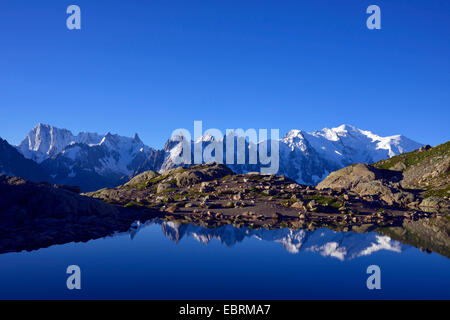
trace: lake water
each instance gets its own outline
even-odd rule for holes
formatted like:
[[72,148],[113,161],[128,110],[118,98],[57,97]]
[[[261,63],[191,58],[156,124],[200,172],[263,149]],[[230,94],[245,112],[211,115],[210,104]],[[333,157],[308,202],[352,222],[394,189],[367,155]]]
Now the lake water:
[[[282,229],[276,230],[237,228],[230,225],[212,229],[191,225],[181,225],[171,222],[153,221],[124,233],[84,243],[72,243],[54,246],[30,252],[0,254],[0,299],[222,299],[382,299],[399,298],[404,299],[429,298],[450,299],[450,259],[435,253],[427,253],[375,233],[336,232],[326,229],[313,231]],[[81,269],[82,290],[67,290],[66,285],[66,268],[70,265],[78,265]],[[381,269],[381,290],[368,290],[366,284],[369,275],[365,271],[369,265],[378,265]]]

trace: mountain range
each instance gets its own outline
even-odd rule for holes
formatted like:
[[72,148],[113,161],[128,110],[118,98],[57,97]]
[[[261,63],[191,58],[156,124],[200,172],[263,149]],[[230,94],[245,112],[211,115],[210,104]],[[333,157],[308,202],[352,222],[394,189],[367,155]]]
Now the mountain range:
[[[134,176],[148,170],[162,172],[177,167],[173,158],[179,154],[180,144],[179,136],[168,140],[163,149],[158,150],[144,144],[137,134],[133,137],[125,137],[110,133],[104,134],[82,132],[76,135],[66,129],[61,129],[45,124],[39,124],[32,129],[21,143],[15,147],[8,145],[6,141],[1,140],[0,173],[19,176],[34,181],[41,180],[63,184],[80,186],[83,191],[90,191],[108,187],[114,187],[127,181]],[[326,128],[319,131],[309,132],[298,130],[292,130],[279,140],[280,152],[280,164],[278,173],[286,176],[302,184],[314,185],[321,181],[331,172],[356,162],[371,163],[417,149],[423,145],[400,135],[383,137],[350,125],[344,125],[334,128]],[[234,171],[240,173],[257,170],[261,165],[234,165],[229,166]],[[205,146],[213,141],[205,136],[199,141]],[[11,157],[21,160],[11,161]],[[246,147],[250,145],[246,140]]]

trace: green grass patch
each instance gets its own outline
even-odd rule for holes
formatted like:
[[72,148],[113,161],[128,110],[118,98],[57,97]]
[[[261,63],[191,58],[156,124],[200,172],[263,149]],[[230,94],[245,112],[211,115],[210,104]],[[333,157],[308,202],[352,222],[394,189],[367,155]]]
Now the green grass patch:
[[401,162],[405,164],[406,168],[405,170],[412,166],[416,165],[430,157],[436,158],[445,156],[450,154],[450,141],[443,144],[437,146],[428,150],[420,152],[418,150],[407,153],[401,154],[392,158],[380,161],[372,165],[380,169],[389,169],[395,166],[396,164]]
[[128,202],[128,203],[124,205],[124,207],[129,208],[135,208],[142,207],[143,205],[134,201],[132,201]]
[[148,183],[152,185],[156,184],[160,182],[166,178],[167,177],[163,175],[159,175],[161,176],[158,176],[148,181]]

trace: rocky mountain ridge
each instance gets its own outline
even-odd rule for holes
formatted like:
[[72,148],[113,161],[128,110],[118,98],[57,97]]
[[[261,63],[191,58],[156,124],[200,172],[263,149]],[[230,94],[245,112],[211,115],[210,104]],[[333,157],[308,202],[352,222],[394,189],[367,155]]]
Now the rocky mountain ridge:
[[[136,135],[133,139],[112,134],[82,133],[75,135],[67,129],[59,129],[50,125],[38,124],[16,148],[23,156],[39,163],[55,182],[62,184],[78,185],[85,191],[90,191],[105,187],[116,187],[138,174],[150,170],[161,173],[178,166],[174,159],[180,153],[180,140],[175,137],[167,141],[163,149],[159,150],[146,146]],[[338,127],[309,133],[301,130],[292,130],[279,140],[280,152],[279,174],[284,175],[302,184],[315,185],[331,172],[356,162],[372,163],[405,152],[420,148],[420,144],[400,135],[385,137],[348,125],[343,125]],[[246,164],[232,164],[228,166],[238,173],[243,173],[260,170],[262,164],[250,165]],[[204,149],[213,141],[204,137],[190,143],[201,143]],[[245,140],[247,156],[249,146],[259,149],[259,144],[254,145]]]
[[431,208],[439,208],[443,210],[450,210],[450,141],[435,147],[425,146],[417,150],[369,165],[365,164],[355,164],[332,173],[324,180],[317,185],[318,190],[326,189],[343,190],[354,192],[360,196],[376,197],[391,205],[395,204],[412,208],[420,207],[424,209]]
[[45,181],[49,181],[52,179],[47,172],[40,165],[35,162],[31,160],[27,159],[5,140],[0,138],[0,174],[22,177],[28,180],[36,182]]

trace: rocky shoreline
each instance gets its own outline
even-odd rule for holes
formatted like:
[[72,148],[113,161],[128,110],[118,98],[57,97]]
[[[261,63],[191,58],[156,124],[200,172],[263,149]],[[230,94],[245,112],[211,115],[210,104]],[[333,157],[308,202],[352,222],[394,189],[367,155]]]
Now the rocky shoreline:
[[[305,229],[312,230],[324,227],[338,231],[365,232],[378,229],[391,230],[394,236],[402,237],[400,230],[408,230],[408,241],[429,250],[435,241],[439,251],[447,255],[450,247],[449,202],[447,196],[435,196],[449,187],[441,182],[448,178],[448,167],[442,165],[442,159],[434,162],[437,169],[429,170],[430,163],[426,167],[433,180],[440,174],[438,191],[431,188],[428,180],[427,190],[420,189],[412,177],[419,177],[422,184],[425,175],[416,174],[422,163],[411,165],[406,160],[402,170],[397,170],[400,165],[393,157],[396,170],[386,169],[386,162],[372,165],[355,164],[332,173],[316,187],[299,184],[281,175],[262,175],[258,173],[236,174],[223,164],[209,164],[175,168],[160,175],[150,170],[138,175],[122,186],[81,194],[79,188],[42,183],[35,183],[19,178],[0,175],[0,253],[36,249],[47,246],[75,241],[87,241],[127,230],[134,221],[145,221],[155,218],[213,228],[229,224],[239,227],[262,228],[270,229],[277,228]],[[423,158],[424,152],[435,152],[433,148],[415,152],[411,156]],[[428,228],[415,226],[427,225],[427,221],[441,221]],[[448,159],[448,153],[444,153],[444,160]],[[405,187],[405,176],[409,183]]]

